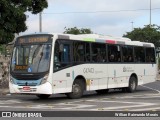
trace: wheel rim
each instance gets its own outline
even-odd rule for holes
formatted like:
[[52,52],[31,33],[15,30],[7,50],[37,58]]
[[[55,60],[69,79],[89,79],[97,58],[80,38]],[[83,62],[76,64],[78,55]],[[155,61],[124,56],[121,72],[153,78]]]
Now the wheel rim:
[[136,86],[136,82],[134,81],[132,81],[131,85],[131,89],[134,90],[135,90]]
[[79,85],[75,84],[74,86],[73,84],[73,93],[76,94],[80,94],[81,90]]

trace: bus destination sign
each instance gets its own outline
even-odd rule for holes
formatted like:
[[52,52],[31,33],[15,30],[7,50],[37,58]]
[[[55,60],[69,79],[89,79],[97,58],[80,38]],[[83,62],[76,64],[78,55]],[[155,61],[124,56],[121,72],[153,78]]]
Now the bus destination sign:
[[38,43],[44,43],[49,41],[49,36],[30,36],[28,37],[21,37],[17,39],[17,44],[25,44]]
[[29,66],[23,65],[16,65],[15,68],[17,70],[26,70],[28,67]]

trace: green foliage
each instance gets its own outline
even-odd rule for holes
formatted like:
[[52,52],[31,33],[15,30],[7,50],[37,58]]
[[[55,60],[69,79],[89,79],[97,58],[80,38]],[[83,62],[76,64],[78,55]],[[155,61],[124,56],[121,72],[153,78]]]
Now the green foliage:
[[134,28],[134,30],[130,32],[128,32],[122,36],[127,37],[131,39],[137,41],[148,42],[155,43],[153,44],[157,47],[160,47],[160,27],[156,25],[153,25],[149,26],[151,25],[147,25],[142,28]]
[[158,58],[158,69],[160,69],[160,58]]
[[4,45],[0,45],[0,55],[5,53],[5,46]]
[[33,14],[36,14],[42,11],[43,9],[48,7],[48,5],[47,0],[0,0],[0,44],[5,44],[12,41],[14,37],[14,34],[17,33],[24,32],[27,28],[26,23],[25,25],[26,17],[25,12],[29,11],[30,12]]
[[65,30],[64,33],[67,34],[76,34],[74,35],[81,34],[89,34],[93,33],[90,29],[86,28],[84,28],[78,29],[77,27],[71,28],[66,28],[65,26]]

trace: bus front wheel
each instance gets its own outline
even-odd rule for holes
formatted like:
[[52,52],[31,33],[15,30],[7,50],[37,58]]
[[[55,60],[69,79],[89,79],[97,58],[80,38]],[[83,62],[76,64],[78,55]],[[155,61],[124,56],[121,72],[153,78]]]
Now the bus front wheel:
[[83,94],[84,90],[84,85],[82,81],[80,80],[76,80],[73,85],[72,87],[72,91],[73,92],[69,93],[66,94],[68,98],[75,99],[81,98]]
[[137,85],[137,79],[133,76],[132,75],[129,81],[129,85],[127,89],[127,92],[133,93],[132,92],[136,91]]
[[50,95],[44,94],[35,95],[39,98],[42,99],[46,99],[50,97]]

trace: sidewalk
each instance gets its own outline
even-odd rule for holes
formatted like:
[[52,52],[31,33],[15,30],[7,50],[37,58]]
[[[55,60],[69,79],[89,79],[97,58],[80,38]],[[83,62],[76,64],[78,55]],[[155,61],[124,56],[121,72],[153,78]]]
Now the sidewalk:
[[156,76],[157,80],[160,80],[160,74],[157,74],[157,78]]
[[5,89],[0,89],[0,96],[5,95],[9,93],[9,89],[7,88],[3,88]]

